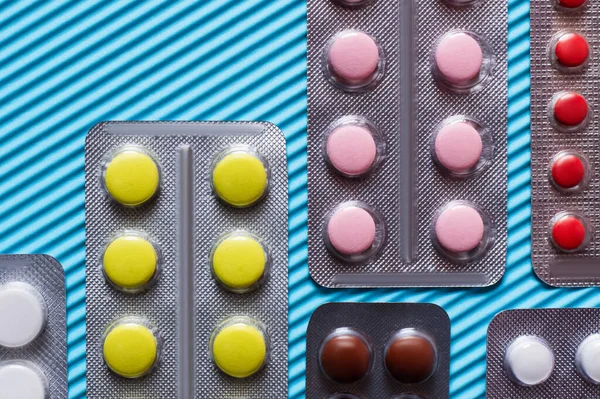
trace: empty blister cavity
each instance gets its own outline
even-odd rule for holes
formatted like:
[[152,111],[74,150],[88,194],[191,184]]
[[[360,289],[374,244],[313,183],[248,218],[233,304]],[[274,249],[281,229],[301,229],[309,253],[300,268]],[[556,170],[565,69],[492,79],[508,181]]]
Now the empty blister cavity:
[[342,327],[337,329],[324,339],[319,351],[319,362],[322,372],[329,378],[335,382],[345,384],[352,384],[366,377],[369,373],[373,364],[373,353],[372,348],[366,336],[361,332],[355,329]]
[[354,177],[363,176],[374,170],[382,160],[385,152],[385,144],[377,127],[367,119],[359,116],[347,116],[338,120],[331,125],[325,135],[324,140],[324,155],[326,160],[334,170],[347,177]]
[[456,261],[465,262],[472,261],[487,251],[493,242],[494,227],[488,214],[482,209],[475,204],[467,201],[452,201],[439,209],[434,219],[432,232],[434,245],[440,252],[449,258]]
[[108,327],[104,335],[102,349],[104,361],[109,369],[121,377],[130,378],[138,378],[150,373],[157,364],[160,358],[161,342],[158,330],[148,321],[139,317],[126,317],[116,321]]
[[578,212],[563,211],[556,214],[550,222],[550,240],[556,249],[562,252],[569,253],[581,251],[589,244],[592,234],[592,229],[588,219]]
[[36,288],[27,283],[13,282],[0,287],[0,345],[5,347],[14,348],[25,346],[37,338],[42,332],[47,322],[47,308],[42,296]]
[[325,221],[324,236],[326,244],[331,251],[342,259],[353,262],[363,261],[376,255],[385,243],[385,225],[381,216],[376,210],[365,203],[358,201],[349,201],[341,204],[331,211]]
[[554,67],[564,72],[579,72],[587,65],[590,54],[590,50],[589,45],[585,37],[578,33],[570,31],[562,31],[555,34],[551,39],[549,49],[551,62]]
[[448,398],[449,356],[449,319],[442,308],[429,304],[387,303],[331,303],[320,306],[312,315],[307,329],[306,372],[307,381],[306,397],[327,399],[340,398],[410,398],[417,393],[419,397],[443,399]]
[[0,363],[0,398],[5,399],[47,399],[49,394],[49,386],[48,381],[42,370],[40,370],[33,362],[14,360]]
[[473,118],[459,115],[448,118],[437,126],[432,137],[432,156],[434,161],[443,172],[454,177],[469,177],[481,171],[493,161],[493,143],[489,131],[477,120]]
[[600,359],[600,334],[595,333],[589,336],[582,341],[577,350],[575,361],[578,372],[585,380],[593,384],[600,384],[600,362],[597,360]]
[[458,93],[468,93],[482,89],[492,77],[495,62],[493,54],[484,40],[473,32],[458,30],[452,30],[445,34],[436,41],[432,53],[432,68],[434,77],[441,86]]
[[149,288],[156,280],[159,274],[162,259],[157,244],[146,235],[140,232],[134,231],[125,231],[112,238],[105,248],[102,258],[102,271],[108,282],[116,288],[125,292],[134,293],[142,291]]
[[455,7],[469,7],[475,5],[481,1],[482,0],[443,0],[447,5]]
[[252,291],[262,284],[268,274],[271,259],[269,250],[265,243],[256,235],[241,230],[226,234],[218,239],[213,248],[211,255],[211,268],[213,276],[223,287],[234,292],[242,293]]
[[557,130],[565,132],[575,132],[583,130],[587,125],[590,119],[590,107],[588,102],[582,94],[572,91],[562,91],[557,93],[553,96],[549,105],[548,113],[551,123]]
[[356,30],[345,30],[331,37],[324,50],[323,60],[325,76],[336,86],[344,91],[358,91],[367,89],[375,85],[384,75],[385,59],[383,50],[372,36],[362,31]]
[[151,154],[141,146],[124,146],[113,151],[106,155],[104,160],[102,172],[102,180],[103,186],[110,197],[119,203],[125,206],[138,206],[144,204],[155,196],[159,189],[160,181],[160,174],[158,164]]
[[372,2],[378,0],[330,0],[339,5],[353,7],[358,7],[366,5]]
[[225,321],[215,328],[210,341],[210,349],[211,357],[216,366],[224,373],[235,378],[247,378],[257,373],[267,364],[270,351],[270,340],[265,328],[260,322],[252,318],[244,316],[236,316]]
[[359,397],[351,394],[343,393],[339,393],[331,396],[327,399],[360,399]]
[[508,375],[514,382],[526,386],[531,386],[538,385],[546,381],[551,375],[554,369],[555,361],[554,353],[545,340],[539,337],[533,336],[523,336],[518,338],[510,344],[506,351],[505,358],[505,368]]
[[434,374],[437,366],[437,350],[433,341],[427,334],[413,328],[407,328],[400,331],[393,336],[386,347],[384,356],[386,368],[392,377],[401,383],[410,384],[420,383],[424,382]]
[[585,156],[575,151],[570,150],[566,150],[558,153],[554,156],[550,163],[550,168],[549,178],[551,183],[559,192],[566,193],[578,192],[584,189],[589,182],[591,174],[589,161]]

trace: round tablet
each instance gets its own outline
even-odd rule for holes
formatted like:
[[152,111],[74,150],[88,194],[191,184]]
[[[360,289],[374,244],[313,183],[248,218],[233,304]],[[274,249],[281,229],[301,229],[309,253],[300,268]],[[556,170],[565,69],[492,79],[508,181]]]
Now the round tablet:
[[376,227],[375,221],[372,215],[363,208],[355,206],[349,206],[338,210],[331,216],[327,228],[327,232],[329,240],[334,249],[344,255],[355,255],[360,254],[368,250],[373,244],[375,239]]
[[219,369],[228,375],[237,378],[246,378],[256,373],[264,366],[267,356],[267,345],[264,332],[259,328],[257,323],[245,318],[236,318],[235,320],[229,321],[218,327],[213,334],[211,341],[211,351],[213,360]]
[[428,339],[416,333],[411,332],[407,333],[401,331],[388,345],[385,354],[385,364],[388,371],[393,378],[403,383],[419,383],[425,381],[434,373],[437,363],[437,355],[436,350],[432,342]]
[[127,149],[119,152],[107,163],[104,174],[104,180],[105,186],[109,194],[118,202],[127,206],[135,206],[143,204],[154,196],[157,191],[159,184],[159,173],[157,165],[151,157],[145,153],[137,149]]
[[479,133],[471,124],[464,122],[457,122],[446,125],[437,133],[435,141],[435,151],[437,159],[444,167],[450,171],[459,173],[467,171],[472,168],[478,163],[481,156],[483,146],[481,137]]
[[505,354],[505,367],[513,380],[518,383],[525,386],[532,386],[540,384],[547,380],[553,372],[555,361],[554,354],[545,341],[540,338],[532,336],[521,336],[511,343]]
[[457,253],[462,252],[467,252],[477,247],[483,238],[484,232],[484,225],[480,212],[470,206],[462,204],[457,204],[448,207],[439,215],[435,224],[435,232],[437,239],[442,247],[449,251]]
[[565,154],[556,158],[553,163],[551,169],[551,174],[553,182],[559,187],[565,189],[569,189],[581,185],[584,179],[586,170],[584,163],[578,156],[571,154]]
[[108,280],[118,287],[128,290],[137,290],[144,287],[152,280],[155,275],[157,270],[158,258],[155,248],[149,241],[137,235],[126,235],[115,238],[106,248],[103,258],[103,269]]
[[110,369],[117,374],[123,377],[130,378],[136,378],[144,375],[149,372],[156,362],[158,354],[158,346],[156,337],[150,329],[141,323],[132,321],[127,321],[118,324],[112,328],[104,338],[103,353],[105,362]]
[[211,262],[213,272],[216,279],[226,287],[236,291],[244,292],[254,287],[257,283],[264,275],[267,264],[267,257],[264,246],[255,238],[245,233],[233,233],[218,242],[216,246],[213,250]]
[[246,207],[252,205],[262,198],[266,192],[268,179],[267,169],[264,163],[255,155],[247,151],[240,150],[229,153],[220,159],[214,167],[212,174],[212,181],[214,189],[219,198],[231,205],[235,207]]
[[557,39],[554,50],[556,58],[559,64],[566,67],[577,67],[583,65],[589,57],[589,47],[585,38],[578,34],[574,33],[564,33]]
[[5,399],[45,399],[47,396],[47,381],[40,370],[35,370],[25,362],[12,362],[0,366],[0,398]]
[[347,124],[336,128],[330,135],[327,141],[326,149],[327,155],[332,165],[339,171],[344,174],[351,176],[357,176],[366,173],[371,167],[376,158],[377,150],[375,141],[371,133],[367,128],[357,125]]
[[589,336],[580,344],[576,353],[576,366],[579,373],[588,381],[595,384],[600,384],[600,334],[594,334]]
[[587,118],[589,110],[588,104],[585,98],[580,94],[573,92],[564,92],[557,96],[554,102],[553,109],[554,116],[557,122],[570,127],[577,126],[583,123]]
[[367,375],[370,370],[372,358],[372,353],[368,344],[361,334],[349,330],[346,332],[335,333],[326,339],[321,348],[319,358],[322,371],[332,380],[339,383],[352,383],[360,380]]
[[483,54],[482,49],[478,41],[468,34],[461,32],[457,32],[445,36],[439,43],[435,52],[435,62],[438,70],[445,79],[452,84],[463,85],[467,84],[476,79],[481,70],[483,61]]
[[14,348],[23,346],[28,344],[38,337],[41,333],[45,326],[47,318],[47,307],[41,295],[33,286],[23,283],[12,283],[7,285],[0,287],[0,345],[6,347]]
[[586,228],[583,222],[579,217],[572,215],[566,215],[557,219],[553,224],[551,233],[554,244],[560,249],[567,251],[572,251],[580,248],[584,243],[586,239]]
[[363,32],[355,31],[346,31],[336,36],[328,51],[328,61],[331,73],[341,81],[350,85],[362,85],[370,82],[376,73],[380,60],[378,47],[373,38]]
[[586,0],[558,0],[559,5],[566,8],[577,8],[582,6],[585,4]]

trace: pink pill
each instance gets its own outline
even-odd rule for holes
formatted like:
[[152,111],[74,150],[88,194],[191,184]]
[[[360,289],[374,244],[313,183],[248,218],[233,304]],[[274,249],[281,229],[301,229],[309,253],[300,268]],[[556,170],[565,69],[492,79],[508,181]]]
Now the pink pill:
[[483,59],[482,49],[479,43],[472,37],[465,33],[454,33],[443,38],[437,47],[435,54],[435,61],[438,69],[441,74],[448,82],[459,85],[467,84],[475,79],[481,71]]
[[376,227],[375,222],[370,213],[363,209],[355,206],[351,206],[339,210],[332,216],[328,223],[327,232],[330,242],[335,249],[342,254],[347,255],[355,255],[363,253],[371,247],[375,238]]
[[439,131],[435,140],[435,149],[436,155],[440,163],[446,168],[451,171],[460,173],[468,170],[477,164],[481,156],[482,150],[482,141],[479,132],[470,124],[463,122],[457,122],[446,125]]
[[379,64],[379,50],[374,40],[368,35],[364,33],[356,31],[348,31],[335,38],[335,39],[329,50],[328,57],[329,64],[333,74],[346,83],[353,85],[358,85],[368,83],[376,72]]
[[374,162],[377,153],[376,144],[370,132],[365,128],[360,126],[347,124],[336,128],[330,135],[327,141],[326,151],[332,165],[341,172],[347,175],[356,176],[367,172]]
[[436,221],[435,230],[438,241],[446,250],[457,253],[470,251],[477,247],[480,243],[483,237],[484,231],[484,224],[480,213],[475,209],[467,205],[455,205],[448,208],[441,213]]

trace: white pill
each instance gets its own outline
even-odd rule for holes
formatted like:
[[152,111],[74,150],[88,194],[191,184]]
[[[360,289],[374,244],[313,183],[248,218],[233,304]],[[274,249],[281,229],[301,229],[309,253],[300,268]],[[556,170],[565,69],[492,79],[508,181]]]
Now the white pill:
[[555,363],[554,355],[546,341],[541,338],[533,336],[521,336],[512,342],[506,351],[504,364],[507,373],[513,381],[521,385],[530,386],[541,384],[549,378],[553,371]]
[[12,283],[7,285],[0,287],[0,345],[6,347],[18,347],[23,346],[29,343],[39,336],[45,326],[47,314],[46,306],[41,296],[37,290],[29,284],[19,283]]
[[34,370],[33,365],[29,365],[28,362],[16,362],[0,366],[0,398],[5,399],[42,399],[46,398],[47,386],[47,382],[41,370]]
[[578,372],[589,382],[595,384],[600,384],[600,334],[593,334],[586,338],[579,346],[576,355],[576,364]]

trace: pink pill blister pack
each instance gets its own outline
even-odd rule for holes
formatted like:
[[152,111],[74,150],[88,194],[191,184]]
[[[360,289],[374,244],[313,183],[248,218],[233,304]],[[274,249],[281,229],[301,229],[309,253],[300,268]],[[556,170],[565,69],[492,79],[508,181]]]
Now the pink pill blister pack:
[[600,72],[598,60],[600,4],[594,1],[578,0],[531,0],[531,88],[532,228],[532,265],[538,277],[550,285],[575,287],[600,286],[600,242],[597,227],[600,222],[599,204],[600,188],[598,165],[600,159],[598,133],[598,77]]
[[506,125],[507,89],[507,1],[454,0],[423,2],[412,1],[308,0],[308,123],[309,267],[311,276],[318,284],[328,287],[489,286],[499,281],[504,272],[506,251],[507,151]]

